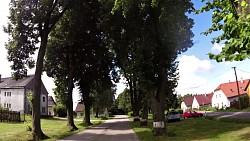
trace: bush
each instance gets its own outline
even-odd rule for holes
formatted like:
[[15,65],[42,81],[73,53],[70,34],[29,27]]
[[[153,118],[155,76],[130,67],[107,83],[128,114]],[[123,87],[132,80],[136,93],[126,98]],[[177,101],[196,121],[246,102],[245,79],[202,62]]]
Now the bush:
[[128,116],[129,118],[133,117],[133,112],[131,110],[129,113],[128,111]]
[[176,111],[177,111],[181,114],[183,114],[183,110],[181,109],[176,109]]
[[55,106],[54,105],[53,109],[55,113],[56,113],[58,117],[66,117],[67,115],[66,107],[64,105],[60,104],[59,104]]
[[240,98],[241,108],[244,109],[248,107],[249,105],[249,97],[247,96],[241,96]]

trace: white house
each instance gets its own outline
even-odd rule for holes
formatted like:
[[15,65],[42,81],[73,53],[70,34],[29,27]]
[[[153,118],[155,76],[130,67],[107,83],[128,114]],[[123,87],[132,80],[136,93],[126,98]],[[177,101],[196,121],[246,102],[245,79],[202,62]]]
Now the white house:
[[201,94],[192,96],[195,98],[193,98],[192,109],[201,109],[199,108],[203,107],[207,105],[210,105],[211,107],[211,98],[212,100],[213,93],[209,93],[211,94]]
[[[1,78],[1,74],[0,76],[0,105],[3,107],[13,111],[19,111],[22,113],[31,113],[31,106],[27,96],[30,92],[32,93],[34,89],[34,75],[29,75],[26,77],[25,77],[22,79],[15,80],[11,77],[5,78]],[[48,93],[42,81],[41,86],[41,110],[40,108],[41,115],[47,115],[48,111]]]
[[[220,109],[222,108],[229,107],[231,106],[233,102],[238,101],[238,93],[236,81],[234,82],[230,82],[221,84],[214,90],[214,94],[212,98],[212,107]],[[247,91],[246,90],[248,86],[249,82],[249,79],[244,80],[238,81],[239,88],[239,92],[240,96],[244,96],[247,95]]]
[[77,118],[81,118],[85,115],[83,114],[84,108],[84,104],[80,103],[78,103],[75,110],[76,114],[77,114]]
[[48,115],[53,116],[55,116],[56,113],[54,112],[53,107],[54,106],[56,106],[57,105],[55,101],[52,96],[48,96]]
[[181,103],[181,108],[184,112],[185,111],[192,109],[192,106],[194,97],[192,96],[188,96],[190,97],[185,97],[183,101]]

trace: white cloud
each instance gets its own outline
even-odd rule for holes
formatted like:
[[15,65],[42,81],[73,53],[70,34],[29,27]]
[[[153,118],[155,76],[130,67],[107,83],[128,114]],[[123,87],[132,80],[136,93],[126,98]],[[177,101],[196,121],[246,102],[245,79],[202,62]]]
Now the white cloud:
[[221,52],[223,47],[226,45],[222,44],[215,43],[214,45],[213,43],[213,46],[211,50],[215,52],[217,51]]
[[190,56],[184,55],[179,58],[179,71],[180,77],[178,83],[177,92],[183,95],[189,93],[208,93],[212,91],[213,90],[212,86],[209,85],[208,82],[207,78],[204,76],[200,76],[199,74],[200,72],[205,73],[209,73],[213,72],[214,68],[214,67],[210,61],[208,60],[201,60],[194,56]]
[[179,57],[179,63],[180,61],[179,66],[180,72],[187,74],[194,73],[198,71],[201,71],[210,72],[214,70],[214,66],[212,64],[209,60],[201,60],[196,57],[192,55],[192,56],[183,55],[183,57],[182,55],[180,59]]

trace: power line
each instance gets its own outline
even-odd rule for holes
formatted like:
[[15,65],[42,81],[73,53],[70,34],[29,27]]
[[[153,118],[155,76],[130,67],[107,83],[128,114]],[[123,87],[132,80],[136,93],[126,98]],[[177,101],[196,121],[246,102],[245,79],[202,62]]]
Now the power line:
[[236,69],[242,72],[249,73],[250,73],[250,72],[238,69]]

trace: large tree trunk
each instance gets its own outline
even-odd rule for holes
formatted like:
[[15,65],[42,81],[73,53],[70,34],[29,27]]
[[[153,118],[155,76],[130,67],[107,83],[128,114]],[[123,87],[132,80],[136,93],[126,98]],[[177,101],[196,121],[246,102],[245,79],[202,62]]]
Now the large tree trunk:
[[143,108],[142,115],[142,119],[140,123],[142,123],[139,125],[143,126],[147,126],[148,120],[148,100],[146,96],[145,97],[145,98],[143,102]]
[[41,37],[41,42],[38,54],[36,66],[34,81],[34,88],[32,104],[32,129],[33,139],[34,141],[42,139],[46,137],[44,133],[42,132],[41,127],[40,114],[41,110],[40,106],[41,100],[41,76],[43,68],[43,62],[45,54],[48,38],[48,32],[45,32],[45,30]]
[[90,120],[90,104],[89,99],[90,101],[89,97],[89,93],[85,93],[83,97],[83,100],[85,108],[84,122],[88,125],[93,125]]
[[159,87],[156,93],[156,95],[153,95],[153,104],[154,118],[153,127],[154,133],[156,136],[165,134],[166,130],[165,116],[164,111],[165,113],[165,109],[166,91],[166,72],[164,68],[159,76]]
[[69,74],[68,91],[66,102],[67,118],[67,125],[72,127],[71,131],[72,130],[73,131],[79,129],[75,126],[74,122],[73,111],[73,106],[72,93],[74,85],[72,76],[73,70],[71,70]]
[[134,122],[136,121],[140,121],[139,114],[139,110],[140,110],[138,101],[137,92],[135,86],[134,86],[132,81],[130,81],[128,82],[130,89],[130,95],[132,110],[133,112]]

